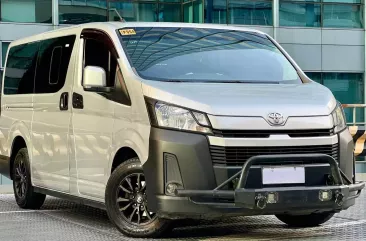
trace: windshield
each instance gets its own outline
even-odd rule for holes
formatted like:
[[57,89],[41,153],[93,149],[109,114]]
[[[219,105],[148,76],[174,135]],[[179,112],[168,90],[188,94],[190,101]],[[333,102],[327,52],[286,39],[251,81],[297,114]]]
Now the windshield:
[[243,31],[215,29],[158,27],[138,27],[134,28],[119,29],[121,41],[133,66],[141,77],[152,80],[165,81],[211,82],[290,83],[301,83],[297,71],[273,43],[264,35],[257,33]]

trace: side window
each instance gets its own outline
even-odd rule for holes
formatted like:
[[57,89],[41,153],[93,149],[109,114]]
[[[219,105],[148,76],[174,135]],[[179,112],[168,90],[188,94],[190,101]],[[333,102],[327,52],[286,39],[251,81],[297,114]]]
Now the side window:
[[62,61],[62,52],[63,48],[60,46],[56,46],[53,50],[51,58],[50,68],[49,75],[49,84],[52,85],[57,85],[59,82],[60,72]]
[[93,39],[88,37],[85,41],[85,50],[84,65],[85,67],[90,66],[97,66],[102,68],[106,71],[107,81],[107,87],[115,87],[115,81],[117,65],[117,61],[115,57],[111,53],[108,46],[101,40]]
[[84,58],[84,67],[91,66],[97,66],[102,68],[106,71],[107,83],[107,87],[112,87],[113,89],[112,93],[106,94],[107,95],[101,94],[110,100],[126,105],[130,106],[131,102],[129,94],[121,71],[118,65],[117,60],[110,46],[108,46],[108,40],[103,36],[95,36],[95,35],[91,38],[85,37]]
[[44,40],[41,45],[39,53],[37,68],[37,72],[35,84],[35,93],[41,94],[44,93],[56,93],[64,86],[68,69],[73,48],[76,37],[75,35],[71,35],[73,36],[68,36]]
[[109,99],[128,106],[131,106],[131,100],[126,86],[125,81],[120,68],[118,66],[117,68],[116,75],[115,90],[109,97]]
[[4,86],[4,95],[25,94],[33,94],[35,73],[39,44],[39,42],[32,43],[12,47],[9,51],[8,59],[5,71]]

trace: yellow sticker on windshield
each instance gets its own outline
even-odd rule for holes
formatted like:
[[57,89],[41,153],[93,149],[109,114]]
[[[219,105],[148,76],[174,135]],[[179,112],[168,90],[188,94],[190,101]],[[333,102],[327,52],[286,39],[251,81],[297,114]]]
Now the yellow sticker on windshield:
[[121,33],[119,34],[124,35],[135,35],[136,33],[134,29],[122,29],[118,31]]

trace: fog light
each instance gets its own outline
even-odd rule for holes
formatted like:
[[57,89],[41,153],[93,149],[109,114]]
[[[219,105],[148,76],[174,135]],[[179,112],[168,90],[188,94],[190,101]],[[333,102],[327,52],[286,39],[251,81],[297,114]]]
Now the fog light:
[[322,201],[328,201],[332,199],[332,191],[330,190],[323,190],[319,191],[319,200]]
[[274,192],[270,193],[268,193],[267,196],[267,203],[273,203],[271,204],[276,203],[278,202],[278,193]]
[[175,193],[176,188],[177,190],[178,185],[175,183],[170,183],[166,185],[166,190],[167,194],[172,195],[176,194]]

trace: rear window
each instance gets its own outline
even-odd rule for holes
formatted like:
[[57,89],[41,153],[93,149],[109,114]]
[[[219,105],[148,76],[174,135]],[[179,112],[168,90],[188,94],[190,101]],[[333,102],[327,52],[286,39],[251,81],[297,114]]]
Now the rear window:
[[187,28],[143,27],[119,29],[120,39],[126,51],[132,65],[141,77],[152,80],[165,81],[210,82],[244,82],[267,83],[302,83],[296,70],[287,59],[271,41],[264,35],[246,31],[215,29]]

